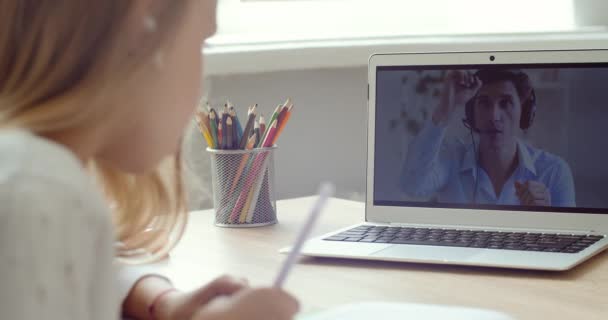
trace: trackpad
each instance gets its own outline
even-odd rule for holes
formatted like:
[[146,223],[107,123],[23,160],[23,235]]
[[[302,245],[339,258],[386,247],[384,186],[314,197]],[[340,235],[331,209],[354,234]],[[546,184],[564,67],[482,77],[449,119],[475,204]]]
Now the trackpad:
[[375,252],[370,256],[395,259],[414,260],[419,261],[423,260],[449,262],[450,261],[460,261],[467,260],[476,255],[480,254],[481,250],[477,249],[452,247],[427,246],[408,245],[393,245],[385,249]]

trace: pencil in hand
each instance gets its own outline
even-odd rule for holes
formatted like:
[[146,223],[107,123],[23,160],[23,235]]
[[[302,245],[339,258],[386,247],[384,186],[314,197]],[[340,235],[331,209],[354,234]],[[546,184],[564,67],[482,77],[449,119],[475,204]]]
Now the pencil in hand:
[[274,282],[273,286],[280,289],[286,281],[287,277],[300,254],[305,241],[314,227],[318,218],[325,207],[329,199],[333,194],[335,190],[335,186],[330,183],[323,183],[320,188],[317,200],[313,205],[307,219],[301,228],[294,242],[294,244],[280,269]]

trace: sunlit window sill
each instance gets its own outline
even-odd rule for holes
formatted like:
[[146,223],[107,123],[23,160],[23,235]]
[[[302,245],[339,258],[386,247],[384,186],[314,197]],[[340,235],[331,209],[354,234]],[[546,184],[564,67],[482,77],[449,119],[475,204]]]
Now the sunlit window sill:
[[312,69],[358,67],[367,65],[368,58],[372,53],[391,52],[456,51],[543,50],[568,49],[608,49],[608,31],[604,28],[589,28],[577,30],[558,32],[479,35],[435,36],[387,36],[316,40],[311,38],[292,41],[253,40],[245,38],[234,37],[230,39],[218,37],[207,43],[204,48],[206,75],[219,75]]

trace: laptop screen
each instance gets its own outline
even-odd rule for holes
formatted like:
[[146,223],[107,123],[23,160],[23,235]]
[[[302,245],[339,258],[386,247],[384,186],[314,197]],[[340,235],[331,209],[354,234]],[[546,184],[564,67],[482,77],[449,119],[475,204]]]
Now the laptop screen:
[[561,212],[608,213],[608,76],[608,64],[578,64],[412,66],[379,66],[376,70],[376,94],[373,204],[380,206],[405,206]]

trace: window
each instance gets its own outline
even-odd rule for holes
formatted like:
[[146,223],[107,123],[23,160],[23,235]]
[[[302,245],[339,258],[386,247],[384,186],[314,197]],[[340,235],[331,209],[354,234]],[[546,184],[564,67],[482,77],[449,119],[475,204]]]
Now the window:
[[495,34],[533,32],[559,32],[576,30],[574,15],[574,0],[512,0],[508,1],[476,0],[299,0],[218,0],[218,34],[208,42],[212,45],[283,43],[350,39],[372,39],[398,37],[414,37],[434,35],[454,35]]

